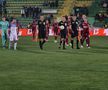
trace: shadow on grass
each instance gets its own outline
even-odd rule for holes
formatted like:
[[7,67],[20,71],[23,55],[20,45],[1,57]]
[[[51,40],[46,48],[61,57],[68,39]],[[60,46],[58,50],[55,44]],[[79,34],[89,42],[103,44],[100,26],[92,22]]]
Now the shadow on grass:
[[54,55],[57,54],[61,54],[70,55],[74,54],[79,55],[92,55],[90,53],[86,53],[79,50],[74,50],[70,49],[66,50],[61,50],[57,49],[55,50],[48,49],[47,51],[46,47],[44,50],[40,50],[40,49],[36,47],[34,50],[34,47],[31,47],[30,49],[19,47],[18,50],[22,52],[26,52],[36,54],[46,54],[46,55],[50,54]]
[[108,51],[100,50],[91,50],[87,51],[83,51],[83,52],[87,52],[97,54],[108,54]]
[[98,46],[94,46],[89,49],[82,52],[96,53],[95,54],[97,53],[98,54],[108,54],[108,47],[102,47]]
[[66,54],[70,54],[83,55],[92,55],[90,53],[86,53],[81,51],[82,50],[73,50],[69,49],[71,50],[60,50],[56,52],[58,52]]
[[18,50],[22,52],[30,53],[37,54],[47,54],[43,51],[45,50],[34,49],[32,48],[30,49],[26,49],[19,47]]

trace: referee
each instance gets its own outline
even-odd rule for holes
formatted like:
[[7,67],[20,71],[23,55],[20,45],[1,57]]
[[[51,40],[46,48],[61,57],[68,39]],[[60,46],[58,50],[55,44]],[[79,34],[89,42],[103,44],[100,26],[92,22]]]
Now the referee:
[[38,22],[38,32],[39,44],[41,50],[43,50],[43,46],[46,41],[46,23],[44,18],[45,17],[41,15],[40,18],[40,20]]
[[74,48],[74,38],[76,38],[76,48],[79,49],[80,49],[79,46],[78,33],[78,28],[79,26],[77,21],[76,16],[72,16],[71,29],[72,30],[71,35],[71,40],[72,48]]
[[66,49],[65,46],[66,37],[67,33],[67,27],[68,25],[66,21],[66,18],[63,16],[61,21],[59,22],[60,32],[60,43],[59,50],[61,48],[61,44],[63,44],[63,49]]

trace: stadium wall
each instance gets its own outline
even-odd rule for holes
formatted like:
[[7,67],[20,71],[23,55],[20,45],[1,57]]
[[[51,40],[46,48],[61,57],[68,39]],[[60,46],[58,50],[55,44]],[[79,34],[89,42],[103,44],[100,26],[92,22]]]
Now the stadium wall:
[[[90,36],[108,36],[108,29],[100,28],[94,28],[90,29]],[[32,30],[30,29],[20,29],[19,34],[19,36],[32,36]],[[49,35],[52,36],[54,35],[54,33],[52,29],[49,30]],[[38,33],[38,32],[37,31],[37,33]]]
[[[103,28],[92,28],[88,31],[90,31],[90,36],[108,36],[108,27],[107,29]],[[24,29],[20,29],[19,32],[19,36],[32,36],[32,30],[31,29],[23,28]],[[53,29],[50,29],[49,32],[49,36],[54,36],[54,34]],[[1,29],[0,31],[0,37],[1,35]],[[37,33],[38,35],[38,32]]]

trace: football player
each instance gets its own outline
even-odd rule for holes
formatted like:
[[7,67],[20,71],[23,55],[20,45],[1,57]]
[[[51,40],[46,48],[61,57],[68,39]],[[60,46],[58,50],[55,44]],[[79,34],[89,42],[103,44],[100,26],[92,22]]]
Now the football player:
[[67,27],[68,25],[66,21],[66,18],[63,16],[61,21],[59,22],[60,32],[60,44],[59,48],[61,48],[62,43],[63,45],[63,49],[67,49],[65,47],[66,38],[67,32]]
[[43,50],[43,46],[46,41],[46,22],[44,18],[45,17],[41,15],[40,18],[40,20],[38,22],[38,27],[37,25],[38,29],[38,32],[39,44],[41,50]]
[[13,19],[10,24],[9,29],[9,49],[13,48],[12,47],[12,43],[14,46],[14,50],[18,49],[17,48],[18,34],[19,30],[18,29],[18,25],[16,21],[16,19]]
[[79,26],[77,21],[76,16],[72,16],[71,27],[71,31],[72,29],[71,34],[71,44],[73,49],[74,47],[74,38],[76,38],[76,47],[78,50],[79,48],[80,50],[79,45],[78,32],[78,28]]
[[2,17],[2,21],[0,21],[1,28],[1,32],[2,42],[2,47],[5,48],[6,48],[6,44],[8,31],[9,27],[9,23],[10,22],[6,21],[6,17]]

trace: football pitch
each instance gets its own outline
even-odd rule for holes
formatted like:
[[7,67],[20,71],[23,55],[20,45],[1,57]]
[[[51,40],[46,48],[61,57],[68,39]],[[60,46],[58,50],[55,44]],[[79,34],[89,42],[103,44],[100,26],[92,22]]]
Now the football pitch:
[[42,52],[39,48],[38,43],[34,42],[31,41],[31,37],[20,37],[18,44],[18,50],[16,51],[5,49],[7,50],[5,50],[0,47],[0,90],[108,90],[108,37],[91,37],[91,48],[89,49],[85,47],[85,48],[79,50],[75,49],[71,49],[70,47],[65,47],[68,49],[64,50],[59,50],[58,48],[58,44],[54,43],[52,38],[45,44],[44,49]]

